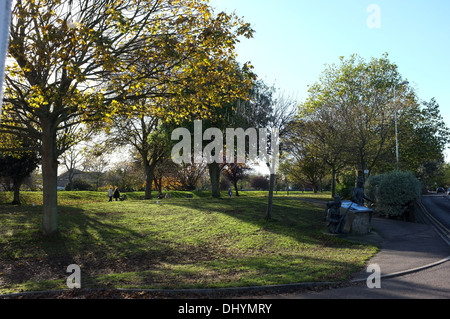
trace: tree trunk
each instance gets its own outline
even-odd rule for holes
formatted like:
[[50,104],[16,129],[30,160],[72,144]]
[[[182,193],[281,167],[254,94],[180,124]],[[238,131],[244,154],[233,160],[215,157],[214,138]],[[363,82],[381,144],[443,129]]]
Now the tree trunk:
[[57,202],[57,170],[58,166],[57,157],[56,131],[51,123],[44,121],[42,123],[43,132],[42,137],[42,165],[43,187],[43,209],[42,230],[45,236],[50,236],[56,233],[58,229]]
[[73,183],[74,175],[74,171],[73,169],[69,169],[68,172],[68,185],[67,190],[69,191],[73,191]]
[[266,212],[266,216],[265,218],[266,220],[270,220],[272,217],[273,192],[275,183],[275,174],[271,174],[270,176],[269,187],[269,191],[268,204]]
[[237,181],[232,183],[234,184],[233,185],[235,189],[235,192],[237,197],[240,196],[238,190],[238,188]]
[[215,198],[219,198],[221,197],[220,190],[220,173],[221,169],[218,163],[214,162],[209,164],[208,165],[210,178],[211,182],[212,192],[212,197]]
[[335,165],[332,165],[332,195],[333,199],[336,194],[336,170]]
[[158,194],[162,194],[162,177],[157,178],[155,175],[154,180],[155,189],[158,191]]
[[154,177],[154,171],[151,166],[150,166],[146,163],[144,163],[145,167],[146,180],[145,191],[145,196],[144,198],[148,200],[148,199],[152,199],[152,188]]
[[14,180],[13,183],[14,196],[13,200],[12,205],[21,205],[20,198],[20,188],[22,183]]

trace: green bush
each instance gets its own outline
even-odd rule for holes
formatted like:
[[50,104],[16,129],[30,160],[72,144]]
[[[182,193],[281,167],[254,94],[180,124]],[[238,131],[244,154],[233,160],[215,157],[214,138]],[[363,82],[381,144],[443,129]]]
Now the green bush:
[[[72,190],[85,191],[91,191],[93,190],[93,186],[88,182],[82,179],[74,179],[72,183]],[[65,189],[67,190],[71,190],[69,184],[67,184]]]
[[354,173],[346,175],[345,174],[342,178],[342,183],[336,185],[336,194],[340,195],[342,199],[351,199],[351,192],[354,187],[355,187],[356,183],[356,177]]
[[376,176],[370,177],[366,183],[366,195],[375,200],[377,211],[387,216],[402,217],[407,210],[410,203],[420,198],[421,188],[421,184],[415,176],[411,172],[393,171],[388,173]]

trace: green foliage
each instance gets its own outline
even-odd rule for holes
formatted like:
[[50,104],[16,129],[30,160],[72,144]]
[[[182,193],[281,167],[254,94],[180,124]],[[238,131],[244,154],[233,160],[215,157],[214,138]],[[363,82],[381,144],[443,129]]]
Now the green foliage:
[[250,182],[251,187],[257,190],[268,190],[269,186],[269,182],[266,177],[260,176],[256,176],[252,178]]
[[442,170],[442,175],[437,177],[435,179],[438,185],[441,186],[450,187],[450,163],[447,163],[443,165]]
[[438,176],[443,173],[444,155],[445,150],[450,141],[450,131],[441,115],[439,105],[434,98],[428,102],[424,101],[421,105],[407,110],[402,116],[399,132],[400,156],[401,168],[407,170],[414,172],[424,184],[433,184]]
[[342,183],[336,185],[336,194],[341,195],[339,196],[343,199],[351,199],[351,190],[355,187],[356,183],[356,176],[353,174],[348,174],[348,173],[343,175],[342,179]]
[[0,152],[0,180],[4,187],[10,187],[10,184],[12,184],[12,188],[15,192],[14,197],[12,204],[20,205],[20,197],[19,195],[21,186],[25,179],[30,176],[33,171],[37,168],[39,161],[38,153],[29,151],[25,152],[26,151],[20,152],[14,151],[12,152]]
[[20,183],[33,172],[36,168],[38,164],[39,158],[35,152],[21,153],[17,153],[11,154],[4,154],[0,153],[0,177],[9,178],[13,181],[16,181]]
[[[340,62],[327,66],[316,83],[310,86],[307,99],[299,105],[298,116],[290,128],[289,152],[293,155],[313,154],[325,161],[327,173],[340,178],[345,171],[357,169],[361,173],[365,168],[372,172],[386,172],[396,168],[413,172],[422,182],[432,184],[443,172],[444,152],[450,140],[450,131],[440,113],[440,107],[434,97],[429,102],[421,101],[415,91],[403,82],[398,66],[389,60],[386,53],[380,58],[364,59],[356,54],[347,58],[341,57]],[[347,193],[347,187],[342,184],[332,193]],[[396,161],[395,151],[397,142],[399,147],[399,162]]]
[[419,199],[421,191],[421,184],[418,180],[412,173],[399,171],[396,170],[385,174],[370,177],[366,183],[366,194],[375,200],[377,209],[379,212],[388,216],[401,217],[407,212],[408,206],[412,201]]

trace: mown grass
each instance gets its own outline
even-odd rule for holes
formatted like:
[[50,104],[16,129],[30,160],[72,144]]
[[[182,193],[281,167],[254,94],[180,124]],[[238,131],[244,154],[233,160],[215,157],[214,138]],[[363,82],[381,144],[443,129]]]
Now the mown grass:
[[244,192],[240,197],[213,199],[208,192],[192,193],[194,198],[187,198],[186,192],[172,192],[170,199],[142,201],[143,193],[127,193],[127,201],[108,203],[105,193],[87,192],[60,192],[59,197],[59,235],[50,239],[42,236],[40,230],[42,193],[23,193],[23,206],[8,205],[10,194],[4,193],[0,196],[0,293],[34,290],[66,288],[67,265],[78,264],[82,271],[82,287],[108,288],[171,288],[220,287],[279,284],[315,281],[341,281],[347,279],[350,274],[361,269],[367,259],[377,251],[376,247],[351,242],[322,234],[324,207],[300,201],[299,197],[306,197],[327,200],[330,194],[291,194],[287,196],[280,192],[274,199],[273,219],[269,221],[264,220],[267,197],[267,192]]

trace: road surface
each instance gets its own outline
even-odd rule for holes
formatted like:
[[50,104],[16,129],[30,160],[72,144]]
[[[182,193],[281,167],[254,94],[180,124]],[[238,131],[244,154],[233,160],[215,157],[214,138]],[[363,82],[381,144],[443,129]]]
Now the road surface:
[[419,204],[422,208],[421,213],[417,217],[424,222],[431,225],[435,228],[437,232],[448,245],[450,245],[450,196],[445,194],[434,194],[423,196],[421,204]]
[[438,194],[433,194],[431,195],[426,195],[422,197],[422,203],[430,214],[431,214],[438,220],[448,229],[450,229],[450,195]]

